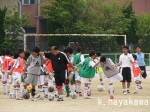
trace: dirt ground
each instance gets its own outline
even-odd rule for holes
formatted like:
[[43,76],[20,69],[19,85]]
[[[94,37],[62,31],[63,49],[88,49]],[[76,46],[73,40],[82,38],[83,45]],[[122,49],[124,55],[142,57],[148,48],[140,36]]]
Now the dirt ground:
[[[98,92],[97,89],[98,84],[99,86],[99,77],[100,76],[96,75],[92,82],[91,88],[92,90],[92,94],[91,99],[83,99],[83,97],[78,97],[75,99],[68,98],[64,97],[64,101],[62,102],[58,102],[56,101],[56,97],[54,101],[50,101],[47,99],[41,100],[36,102],[32,102],[30,99],[21,101],[17,101],[13,99],[11,99],[7,96],[4,96],[2,90],[2,85],[0,82],[0,112],[67,112],[65,111],[70,112],[134,112],[132,111],[139,112],[150,112],[150,77],[147,77],[147,79],[143,80],[143,89],[138,92],[140,93],[136,94],[132,94],[132,93],[125,95],[123,95],[122,91],[122,87],[120,82],[118,81],[117,80],[114,84],[115,91],[114,96],[115,97],[114,100],[109,100],[108,97],[109,97],[108,90],[108,83],[107,78],[104,79],[105,85],[106,90],[102,92]],[[133,92],[134,92],[135,88],[135,85],[133,81],[131,87],[130,91]],[[83,92],[83,88],[82,86],[82,90]],[[148,74],[150,73],[149,71]]]

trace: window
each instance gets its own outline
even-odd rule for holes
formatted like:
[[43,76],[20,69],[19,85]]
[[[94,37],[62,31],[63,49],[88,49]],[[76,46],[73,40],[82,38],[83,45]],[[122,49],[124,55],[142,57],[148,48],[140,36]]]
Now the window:
[[35,0],[22,0],[22,4],[25,5],[35,4]]

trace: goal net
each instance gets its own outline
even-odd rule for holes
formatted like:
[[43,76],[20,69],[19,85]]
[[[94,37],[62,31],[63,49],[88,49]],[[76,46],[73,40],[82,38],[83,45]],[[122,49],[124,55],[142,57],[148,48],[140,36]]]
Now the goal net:
[[71,37],[105,37],[103,36],[108,37],[123,37],[124,39],[124,45],[128,44],[127,43],[126,40],[127,42],[126,37],[126,35],[122,35],[112,34],[24,34],[24,50],[27,50],[27,37],[33,36],[37,37],[41,36],[45,37],[43,36],[54,36],[52,37],[56,36],[60,36],[65,37],[63,36],[68,37],[66,36]]

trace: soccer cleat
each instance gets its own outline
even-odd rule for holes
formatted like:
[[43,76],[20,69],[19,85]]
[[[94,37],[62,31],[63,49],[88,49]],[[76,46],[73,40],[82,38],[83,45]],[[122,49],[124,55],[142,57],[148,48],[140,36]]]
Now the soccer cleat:
[[80,95],[78,96],[83,96],[81,92],[77,93]]
[[112,95],[110,95],[110,99],[114,99],[114,96]]
[[90,99],[92,98],[87,96],[85,97],[83,98],[85,99]]
[[16,98],[16,100],[23,100],[23,98]]
[[66,97],[70,97],[70,95],[66,95]]
[[39,95],[35,98],[40,98],[40,95]]
[[123,94],[126,95],[128,93],[125,91],[123,91]]
[[139,86],[139,89],[143,89],[142,86]]
[[44,100],[44,97],[39,97],[38,100]]
[[32,98],[31,101],[36,101],[34,102],[38,101],[34,98]]
[[63,98],[58,98],[57,101],[64,101]]
[[134,94],[138,94],[138,92],[136,91],[134,92],[132,93]]
[[127,89],[127,93],[130,93],[129,89],[128,91]]

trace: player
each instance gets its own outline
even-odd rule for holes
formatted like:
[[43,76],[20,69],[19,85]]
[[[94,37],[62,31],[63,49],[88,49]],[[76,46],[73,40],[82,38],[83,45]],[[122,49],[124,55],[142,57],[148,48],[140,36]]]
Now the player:
[[13,67],[9,73],[11,75],[12,74],[13,79],[13,83],[15,92],[16,100],[23,100],[19,95],[20,91],[21,77],[23,74],[24,64],[25,66],[24,62],[24,58],[23,60],[24,56],[24,50],[23,49],[19,49],[18,51],[19,57],[16,59],[14,64]]
[[[35,46],[32,50],[32,55],[29,56],[28,60],[24,69],[24,71],[25,73],[27,69],[27,76],[25,80],[26,85],[30,85],[31,83],[32,87],[31,94],[32,95],[32,99],[30,100],[35,101],[36,101],[35,96],[35,86],[37,85],[38,79],[38,78],[41,74],[41,66],[43,65],[44,61],[43,56],[39,55],[40,50],[39,48]],[[42,92],[43,91],[41,87],[39,90],[40,91]]]
[[108,79],[109,83],[109,87],[110,99],[114,99],[113,90],[114,92],[113,85],[113,84],[115,80],[116,79],[120,81],[124,80],[123,79],[122,75],[119,73],[119,71],[115,65],[110,58],[106,58],[105,56],[102,56],[100,60],[100,64],[104,72],[104,73]]
[[[74,55],[73,60],[73,65],[76,66],[76,65],[80,64],[83,65],[82,64],[84,61],[84,56],[85,55],[81,54],[82,50],[80,47],[77,47],[76,52],[78,53]],[[76,93],[80,95],[78,96],[82,96],[81,89],[81,77],[79,75],[78,71],[75,71],[75,75],[76,85]],[[79,68],[82,66],[79,66],[77,67]]]
[[142,89],[141,82],[142,84],[141,77],[141,73],[142,75],[143,71],[142,72],[138,64],[137,60],[137,56],[135,55],[133,55],[134,61],[132,65],[133,69],[133,72],[134,78],[136,85],[136,92],[135,90],[134,94],[137,94],[139,89]]
[[5,50],[5,56],[1,59],[3,60],[2,69],[2,80],[4,92],[4,95],[8,95],[9,92],[7,84],[8,80],[7,82],[8,78],[8,68],[9,64],[12,59],[13,58],[9,57],[10,53],[10,50],[8,49]]
[[2,77],[2,68],[3,62],[2,58],[4,58],[6,49],[4,48],[2,51],[2,56],[0,58],[0,69],[1,67],[0,74],[0,81]]
[[84,98],[86,99],[90,99],[90,98],[87,94],[89,93],[87,92],[91,90],[88,89],[88,85],[90,81],[90,84],[92,79],[95,75],[95,67],[101,62],[99,61],[96,63],[94,63],[95,53],[95,51],[90,51],[89,53],[89,57],[85,58],[84,62],[83,63],[83,67],[82,65],[80,72],[79,70],[79,74],[81,78],[81,82],[84,83]]
[[[121,73],[123,77],[122,84],[123,90],[123,94],[126,95],[128,93],[130,93],[129,88],[130,88],[130,84],[132,80],[131,77],[131,67],[134,60],[133,61],[133,56],[127,52],[129,52],[129,50],[128,46],[124,46],[122,49],[123,53],[124,54],[120,55],[119,59],[119,63],[115,65],[120,66],[121,66]],[[127,85],[126,87],[126,83],[127,81]]]
[[[105,90],[104,85],[104,80],[103,82],[104,77],[104,73],[102,68],[101,68],[100,64],[95,68],[98,70],[96,70],[99,75],[100,79],[100,84],[103,88],[103,90]],[[101,56],[101,54],[102,53],[98,52],[96,54],[96,59],[95,60],[96,62],[100,60]]]

